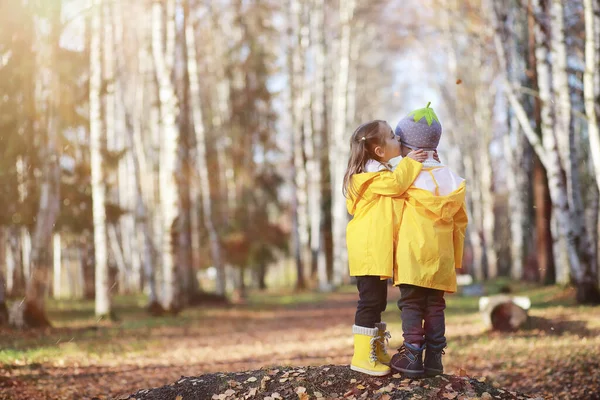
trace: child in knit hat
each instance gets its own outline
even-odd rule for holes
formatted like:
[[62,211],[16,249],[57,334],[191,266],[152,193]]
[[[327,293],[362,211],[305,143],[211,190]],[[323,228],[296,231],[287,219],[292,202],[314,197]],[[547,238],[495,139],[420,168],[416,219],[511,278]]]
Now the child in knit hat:
[[[443,373],[442,356],[446,346],[444,313],[445,307],[444,292],[456,292],[456,277],[455,268],[461,268],[465,231],[468,221],[465,203],[466,181],[433,157],[441,138],[442,128],[438,118],[429,103],[425,108],[414,111],[398,123],[395,133],[400,141],[402,156],[413,150],[424,150],[429,156],[412,185],[397,203],[395,213],[400,216],[393,283],[401,289],[398,304],[401,314],[404,343],[390,361],[390,368],[411,377],[418,377],[423,375],[434,376]],[[425,349],[424,363],[422,354]]]

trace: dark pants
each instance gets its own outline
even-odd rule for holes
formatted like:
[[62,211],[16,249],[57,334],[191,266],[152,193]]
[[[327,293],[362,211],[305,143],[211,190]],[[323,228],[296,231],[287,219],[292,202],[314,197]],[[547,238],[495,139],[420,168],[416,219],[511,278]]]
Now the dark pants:
[[359,293],[359,299],[355,316],[355,325],[370,328],[374,328],[376,323],[381,322],[381,314],[386,309],[387,303],[387,280],[381,280],[379,276],[357,276],[356,280]]
[[398,302],[398,306],[401,312],[402,325],[404,341],[408,343],[414,344],[420,347],[425,343],[429,348],[440,349],[444,348],[446,344],[445,331],[445,318],[444,314],[445,306],[444,291],[410,285],[402,284],[400,287],[400,299]]

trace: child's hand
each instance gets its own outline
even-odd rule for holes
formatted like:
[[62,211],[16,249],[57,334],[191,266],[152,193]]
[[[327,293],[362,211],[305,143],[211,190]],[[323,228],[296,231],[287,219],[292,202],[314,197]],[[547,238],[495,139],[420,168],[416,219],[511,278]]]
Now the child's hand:
[[433,155],[434,160],[438,161],[436,162],[441,162],[439,158],[438,153],[436,150]]
[[421,149],[417,150],[414,150],[409,153],[405,156],[414,160],[422,163],[423,162],[427,159],[427,154]]

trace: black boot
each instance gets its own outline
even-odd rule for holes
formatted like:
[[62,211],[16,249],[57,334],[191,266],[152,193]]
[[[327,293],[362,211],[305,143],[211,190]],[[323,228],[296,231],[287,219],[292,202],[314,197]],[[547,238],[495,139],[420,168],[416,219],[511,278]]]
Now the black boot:
[[422,357],[423,347],[419,348],[405,343],[399,348],[397,353],[393,355],[390,362],[390,366],[393,370],[401,373],[411,378],[417,378],[422,376],[424,372]]
[[424,366],[425,374],[430,377],[442,374],[443,372],[442,355],[446,354],[445,353],[443,347],[438,349],[427,347],[425,357]]

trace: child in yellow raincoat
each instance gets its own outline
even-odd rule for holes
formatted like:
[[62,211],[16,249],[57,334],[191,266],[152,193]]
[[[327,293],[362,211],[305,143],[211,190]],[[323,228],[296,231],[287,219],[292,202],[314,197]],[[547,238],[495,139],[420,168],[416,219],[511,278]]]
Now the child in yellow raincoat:
[[[437,160],[429,156],[418,176],[399,201],[395,203],[395,210],[400,219],[396,249],[396,264],[394,272],[394,284],[400,287],[400,299],[398,303],[401,314],[404,343],[390,361],[391,368],[410,377],[417,377],[423,375],[434,376],[443,373],[442,356],[446,346],[444,313],[445,307],[444,292],[456,292],[456,268],[461,268],[465,233],[468,220],[465,203],[466,181]],[[400,140],[402,154],[406,155],[417,149],[424,150],[431,156],[437,148],[443,130],[438,118],[428,104],[426,108],[414,111],[398,123],[395,133]],[[424,362],[422,357],[423,349],[425,354]]]
[[359,126],[351,137],[350,157],[342,188],[347,199],[347,210],[354,217],[347,225],[347,241],[350,275],[355,276],[359,293],[359,299],[353,328],[354,338],[354,353],[351,364],[351,369],[371,375],[380,376],[390,373],[389,361],[390,357],[385,350],[386,334],[386,324],[381,322],[381,313],[385,310],[387,302],[387,280],[393,276],[395,227],[394,220],[394,197],[401,196],[410,186],[421,170],[425,154],[420,150],[409,152],[395,170],[391,170],[389,160],[400,155],[400,146],[390,126],[384,121],[376,120]]

